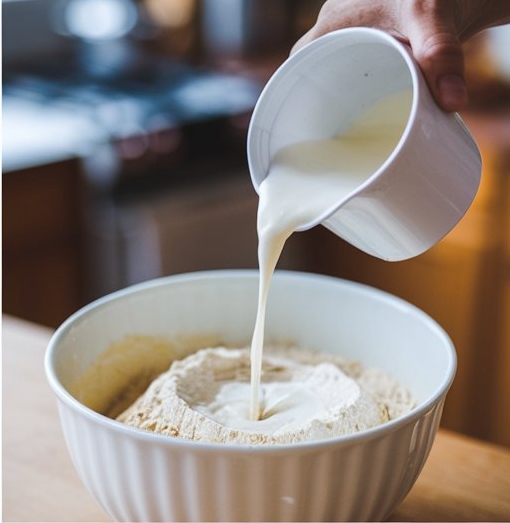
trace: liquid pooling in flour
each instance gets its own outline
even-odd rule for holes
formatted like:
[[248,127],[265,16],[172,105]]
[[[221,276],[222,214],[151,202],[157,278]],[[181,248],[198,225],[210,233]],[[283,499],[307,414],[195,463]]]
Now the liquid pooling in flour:
[[294,231],[307,229],[320,218],[325,217],[344,198],[366,181],[384,163],[396,146],[406,126],[412,99],[412,91],[405,91],[387,97],[375,104],[344,134],[336,138],[296,143],[281,149],[272,159],[268,175],[260,184],[257,226],[259,241],[258,253],[260,276],[257,316],[251,346],[251,385],[250,416],[252,420],[258,420],[265,401],[265,392],[261,382],[261,375],[266,305],[271,278],[286,240]]

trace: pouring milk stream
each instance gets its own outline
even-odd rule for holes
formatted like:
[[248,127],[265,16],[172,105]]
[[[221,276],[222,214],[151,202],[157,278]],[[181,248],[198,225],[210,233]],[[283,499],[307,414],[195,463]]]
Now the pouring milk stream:
[[[267,383],[261,383],[261,365],[264,340],[264,324],[270,281],[285,241],[295,231],[302,231],[321,223],[340,237],[366,253],[388,261],[405,260],[425,252],[445,236],[459,221],[472,203],[480,182],[481,158],[476,144],[458,114],[445,113],[437,106],[409,49],[384,31],[359,27],[334,31],[315,40],[290,57],[273,75],[260,97],[251,119],[248,137],[248,158],[252,181],[260,196],[257,225],[259,240],[259,301],[251,348],[250,420],[264,419],[269,404],[303,404],[291,391],[279,390],[286,400],[275,397]],[[321,405],[322,398],[303,394],[310,411]]]
[[286,240],[294,231],[308,228],[338,202],[366,181],[384,162],[391,153],[401,137],[407,122],[413,92],[407,90],[388,96],[375,104],[342,135],[331,139],[301,142],[281,149],[271,161],[268,174],[259,187],[259,203],[257,225],[259,240],[258,252],[260,277],[257,315],[251,346],[251,386],[250,419],[260,420],[264,405],[264,392],[261,386],[261,375],[266,305],[271,278]]

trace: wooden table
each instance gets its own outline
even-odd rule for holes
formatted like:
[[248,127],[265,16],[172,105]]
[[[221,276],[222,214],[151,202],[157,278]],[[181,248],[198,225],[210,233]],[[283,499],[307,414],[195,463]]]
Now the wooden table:
[[[52,331],[5,315],[3,321],[3,521],[89,521],[109,521],[108,517],[89,495],[78,478],[68,455],[61,431],[56,408],[56,401],[45,379],[43,365],[44,352]],[[494,446],[453,433],[440,430],[427,463],[414,488],[390,519],[396,521],[510,521],[510,449]]]

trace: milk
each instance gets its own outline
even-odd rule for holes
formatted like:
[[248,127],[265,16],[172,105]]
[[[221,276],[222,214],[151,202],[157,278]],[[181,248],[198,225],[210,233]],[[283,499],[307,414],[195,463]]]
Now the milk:
[[[224,426],[238,430],[267,435],[295,435],[304,429],[311,427],[315,421],[324,425],[331,424],[338,424],[338,418],[331,414],[343,413],[342,423],[351,427],[361,423],[368,418],[372,426],[380,423],[380,415],[379,408],[375,402],[369,404],[361,395],[360,388],[356,381],[340,370],[335,364],[322,362],[318,356],[316,364],[307,366],[287,359],[281,359],[281,366],[286,368],[286,374],[292,377],[287,381],[271,381],[264,383],[260,414],[257,420],[250,419],[248,409],[249,383],[234,381],[223,384],[212,402],[195,406],[195,409]],[[324,430],[324,437],[327,437],[327,430],[320,429],[317,422],[314,431],[319,434]]]
[[344,198],[366,181],[384,163],[396,146],[407,124],[412,95],[411,91],[404,91],[386,98],[375,104],[345,133],[336,138],[292,144],[280,150],[272,159],[268,175],[260,184],[257,226],[259,241],[258,253],[260,277],[257,316],[251,346],[251,384],[250,417],[253,421],[260,419],[261,407],[261,375],[266,307],[270,281],[286,240],[295,231],[307,229],[321,217],[325,216]]

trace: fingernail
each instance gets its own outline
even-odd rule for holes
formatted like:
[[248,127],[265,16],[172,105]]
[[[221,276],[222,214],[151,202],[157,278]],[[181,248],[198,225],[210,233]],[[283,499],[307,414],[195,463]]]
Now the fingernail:
[[468,103],[468,93],[464,79],[461,75],[453,74],[448,74],[439,78],[437,86],[440,100],[439,100],[441,107],[445,110],[450,112],[459,110],[465,107]]

